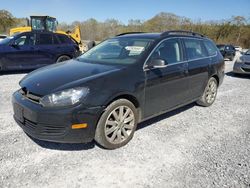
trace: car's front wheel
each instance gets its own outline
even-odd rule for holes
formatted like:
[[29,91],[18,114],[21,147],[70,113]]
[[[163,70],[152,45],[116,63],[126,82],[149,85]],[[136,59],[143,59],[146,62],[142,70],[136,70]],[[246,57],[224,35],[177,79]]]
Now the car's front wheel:
[[207,107],[213,104],[216,98],[217,94],[218,84],[217,80],[213,77],[211,77],[208,81],[207,85],[204,91],[202,96],[201,97],[197,102],[198,105],[199,103],[199,105]]
[[105,148],[108,149],[115,149],[123,146],[127,144],[132,138],[136,129],[138,120],[138,115],[137,110],[133,104],[129,101],[125,99],[118,99],[110,104],[105,110],[102,115],[98,123],[96,130],[95,137],[95,141]]

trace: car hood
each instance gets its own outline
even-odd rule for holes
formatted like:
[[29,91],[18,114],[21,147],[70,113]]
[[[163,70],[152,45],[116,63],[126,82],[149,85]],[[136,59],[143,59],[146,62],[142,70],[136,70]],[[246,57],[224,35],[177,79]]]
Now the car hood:
[[20,82],[21,87],[26,89],[31,93],[43,96],[51,93],[65,89],[74,87],[83,86],[86,82],[113,72],[119,71],[122,68],[112,65],[106,65],[91,63],[80,62],[76,60],[72,60],[61,63],[55,64],[48,66],[42,68],[34,71],[24,77]]

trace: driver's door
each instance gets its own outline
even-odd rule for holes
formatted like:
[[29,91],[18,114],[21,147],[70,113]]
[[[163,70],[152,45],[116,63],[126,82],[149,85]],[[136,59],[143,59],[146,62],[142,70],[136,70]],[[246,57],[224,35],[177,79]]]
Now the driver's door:
[[188,91],[187,68],[187,63],[183,59],[183,54],[181,41],[178,39],[165,39],[154,51],[146,63],[146,64],[155,59],[162,59],[167,63],[167,67],[157,68],[150,68],[145,70],[146,85],[145,88],[145,108],[144,117],[146,118],[161,112],[165,111],[185,102],[188,98]]
[[5,56],[6,60],[6,64],[5,65],[8,70],[27,69],[32,68],[32,62],[34,61],[35,57],[34,48],[35,38],[34,34],[30,33],[25,33],[23,34],[18,36],[17,38],[13,39],[8,47],[9,48],[6,53]]

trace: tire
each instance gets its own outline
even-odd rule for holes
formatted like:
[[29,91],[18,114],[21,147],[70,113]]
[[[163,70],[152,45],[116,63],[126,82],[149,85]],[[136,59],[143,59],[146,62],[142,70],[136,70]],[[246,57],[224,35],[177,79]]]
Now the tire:
[[205,107],[211,106],[214,102],[216,98],[217,94],[218,87],[218,83],[216,79],[213,77],[211,77],[208,81],[207,85],[203,93],[203,94],[199,100],[195,102],[198,104]]
[[59,57],[58,58],[56,62],[57,63],[58,63],[72,59],[70,57],[66,55],[63,55]]
[[118,99],[110,104],[105,110],[98,122],[95,134],[95,141],[103,147],[107,149],[115,149],[123,146],[127,144],[132,138],[136,129],[138,121],[138,114],[137,110],[133,104],[129,101],[125,99]]

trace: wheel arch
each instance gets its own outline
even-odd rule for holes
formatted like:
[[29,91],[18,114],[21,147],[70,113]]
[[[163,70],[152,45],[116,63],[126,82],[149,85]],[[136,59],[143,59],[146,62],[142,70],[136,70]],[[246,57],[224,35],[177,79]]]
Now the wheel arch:
[[138,120],[140,121],[142,116],[142,112],[141,105],[138,99],[133,94],[127,93],[121,93],[115,96],[111,99],[107,101],[105,105],[106,107],[112,103],[113,102],[120,99],[125,99],[131,102],[135,107],[138,111]]
[[219,86],[220,84],[220,80],[218,75],[216,74],[212,75],[211,77],[215,78]]
[[63,53],[65,54],[59,54],[56,58],[56,63],[58,59],[63,56],[68,56],[71,60],[73,57],[73,56],[69,54]]

